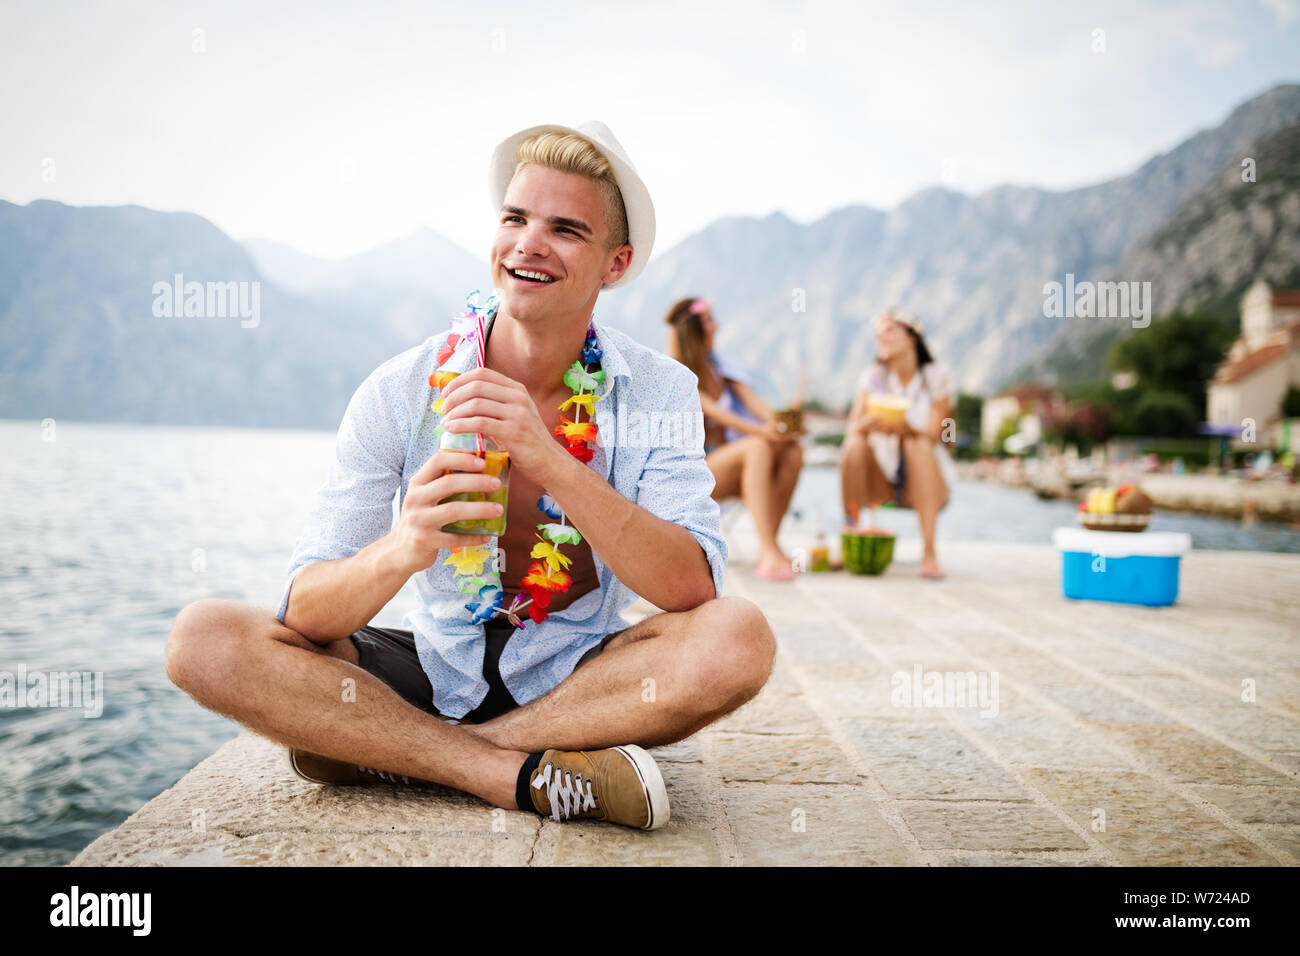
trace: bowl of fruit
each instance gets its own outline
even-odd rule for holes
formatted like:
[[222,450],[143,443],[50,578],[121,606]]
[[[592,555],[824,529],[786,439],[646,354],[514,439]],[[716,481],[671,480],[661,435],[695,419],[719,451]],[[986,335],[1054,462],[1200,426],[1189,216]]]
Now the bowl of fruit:
[[902,425],[905,420],[909,405],[908,398],[883,394],[871,394],[868,400],[868,415],[887,425]]
[[1152,507],[1149,497],[1133,484],[1127,484],[1117,487],[1095,487],[1090,489],[1085,498],[1078,506],[1077,520],[1080,525],[1090,530],[1136,532],[1145,530],[1150,523]]

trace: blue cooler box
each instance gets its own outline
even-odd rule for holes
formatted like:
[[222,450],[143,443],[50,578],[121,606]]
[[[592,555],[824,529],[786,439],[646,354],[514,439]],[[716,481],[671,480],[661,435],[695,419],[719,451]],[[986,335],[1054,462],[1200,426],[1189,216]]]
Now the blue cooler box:
[[1057,528],[1053,534],[1053,543],[1062,553],[1062,589],[1065,597],[1078,600],[1094,600],[1154,606],[1167,606],[1173,604],[1178,595],[1180,558],[1191,549],[1191,536],[1185,533],[1167,533],[1095,531],[1079,528]]

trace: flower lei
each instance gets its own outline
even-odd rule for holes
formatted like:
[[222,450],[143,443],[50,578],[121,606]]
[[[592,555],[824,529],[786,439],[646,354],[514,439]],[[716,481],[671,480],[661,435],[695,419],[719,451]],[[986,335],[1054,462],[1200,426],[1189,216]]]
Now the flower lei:
[[[550,495],[545,493],[538,500],[537,507],[550,520],[537,525],[539,539],[530,552],[531,562],[509,607],[494,560],[496,549],[492,543],[451,549],[443,564],[454,566],[458,591],[478,599],[465,605],[475,625],[501,615],[517,628],[526,626],[519,616],[525,609],[533,623],[545,621],[552,596],[568,591],[573,581],[567,571],[572,559],[559,551],[560,544],[580,545],[582,538]],[[554,431],[575,458],[587,464],[593,458],[598,429],[593,419],[593,403],[600,398],[593,393],[605,380],[605,372],[599,367],[604,353],[597,344],[594,323],[588,326],[580,359],[564,372],[563,381],[574,393],[559,406],[561,413],[572,408],[573,419],[563,417]],[[451,319],[451,331],[436,358],[440,369],[429,377],[430,386],[438,392],[459,373],[440,371],[461,342],[475,342],[480,325],[495,317],[500,299],[495,293],[479,306],[477,289],[466,298],[466,310]],[[440,394],[429,407],[441,416],[442,398]],[[433,433],[439,441],[444,431],[440,420]],[[585,409],[587,421],[580,419]]]

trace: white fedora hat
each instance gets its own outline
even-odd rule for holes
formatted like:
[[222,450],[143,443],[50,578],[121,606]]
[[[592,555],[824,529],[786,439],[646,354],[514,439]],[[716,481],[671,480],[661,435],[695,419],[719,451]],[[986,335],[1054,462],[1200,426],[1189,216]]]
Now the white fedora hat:
[[575,133],[592,143],[611,164],[624,202],[633,254],[628,268],[619,280],[608,284],[603,288],[610,289],[625,285],[642,271],[651,253],[655,236],[655,212],[649,193],[623,148],[606,125],[598,121],[589,121],[574,127],[552,124],[534,126],[516,133],[501,142],[493,152],[489,173],[490,193],[494,212],[500,211],[508,187],[517,167],[516,152],[520,143],[530,136],[547,131]]

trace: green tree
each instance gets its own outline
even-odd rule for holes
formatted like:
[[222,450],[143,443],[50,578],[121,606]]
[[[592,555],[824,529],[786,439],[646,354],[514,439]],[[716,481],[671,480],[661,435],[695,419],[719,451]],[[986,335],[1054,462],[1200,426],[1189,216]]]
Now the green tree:
[[1183,437],[1193,435],[1200,417],[1196,407],[1186,395],[1175,391],[1153,389],[1144,392],[1138,400],[1133,414],[1136,427],[1140,434],[1156,437]]
[[[1217,318],[1199,314],[1174,313],[1154,321],[1148,328],[1135,330],[1112,345],[1108,357],[1110,371],[1133,370],[1137,375],[1137,406],[1152,392],[1173,393],[1183,396],[1192,410],[1192,429],[1203,413],[1207,384],[1225,355],[1234,337],[1231,325]],[[1169,400],[1162,397],[1149,402],[1148,415],[1167,424],[1178,414]]]
[[1300,388],[1293,386],[1288,389],[1283,402],[1283,416],[1289,418],[1295,418],[1300,417]]
[[980,430],[980,421],[983,399],[976,395],[959,392],[956,399],[954,413],[955,420],[958,433],[978,437]]

